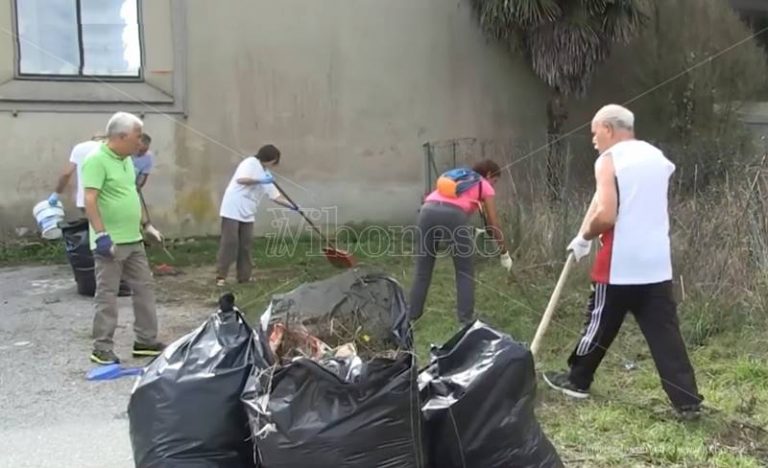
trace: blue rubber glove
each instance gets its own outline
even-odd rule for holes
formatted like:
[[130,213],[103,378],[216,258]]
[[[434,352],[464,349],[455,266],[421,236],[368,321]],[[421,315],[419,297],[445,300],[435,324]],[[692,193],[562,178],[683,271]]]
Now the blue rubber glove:
[[50,206],[54,207],[58,205],[59,201],[59,197],[58,193],[54,192],[49,196],[47,200]]
[[95,253],[101,256],[106,257],[112,257],[114,250],[114,246],[110,236],[106,233],[101,233],[97,235],[95,243],[96,244]]
[[274,182],[274,178],[267,170],[266,172],[266,176],[258,181],[261,184],[270,184]]

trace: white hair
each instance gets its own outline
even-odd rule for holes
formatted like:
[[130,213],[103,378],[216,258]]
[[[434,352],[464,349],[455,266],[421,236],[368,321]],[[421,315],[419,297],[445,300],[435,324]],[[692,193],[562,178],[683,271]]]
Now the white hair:
[[634,115],[631,111],[624,107],[616,104],[609,104],[598,110],[593,119],[593,123],[601,123],[612,127],[615,129],[634,130]]
[[133,114],[125,112],[116,112],[109,120],[106,127],[106,135],[108,138],[133,132],[136,127],[143,128],[143,123],[140,118]]

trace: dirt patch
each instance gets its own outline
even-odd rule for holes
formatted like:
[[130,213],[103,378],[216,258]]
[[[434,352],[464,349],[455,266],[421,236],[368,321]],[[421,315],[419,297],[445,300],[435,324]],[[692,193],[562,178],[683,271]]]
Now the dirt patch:
[[211,278],[215,278],[215,274],[212,274],[212,268],[208,267],[198,267],[194,268],[177,268],[178,274],[172,276],[155,274],[157,302],[165,304],[182,304],[194,302],[200,305],[209,306],[215,306],[215,301],[210,300],[212,295],[217,290]]
[[718,451],[725,451],[754,457],[764,463],[768,466],[768,430],[753,425],[735,421],[729,421],[722,430],[713,437],[708,447],[711,453],[715,453]]
[[[233,282],[229,283],[226,288],[220,288],[215,285],[215,268],[211,266],[203,267],[185,267],[176,269],[178,274],[170,275],[155,275],[157,300],[161,304],[184,304],[193,303],[199,306],[216,307],[219,295],[226,289],[235,289],[239,287],[244,287]],[[265,280],[285,279],[297,275],[294,268],[273,268],[253,270],[254,285]]]

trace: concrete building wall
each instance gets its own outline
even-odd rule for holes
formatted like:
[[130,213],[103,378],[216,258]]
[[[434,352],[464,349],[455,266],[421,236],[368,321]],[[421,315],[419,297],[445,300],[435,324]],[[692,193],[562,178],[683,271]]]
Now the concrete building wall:
[[[12,79],[14,49],[10,37],[0,41],[0,76],[7,81],[0,85],[0,147],[4,158],[0,175],[0,224],[5,235],[13,234],[16,227],[33,227],[32,206],[49,194],[72,146],[103,127],[110,113],[122,109],[144,114],[145,130],[152,136],[157,165],[146,190],[156,224],[171,234],[217,234],[220,197],[239,160],[269,142],[282,149],[284,159],[275,173],[285,189],[306,207],[337,206],[339,221],[412,222],[423,189],[423,142],[442,138],[516,136],[544,128],[544,89],[524,66],[484,40],[465,1],[425,0],[363,0],[352,4],[338,0],[226,0],[220,3],[203,0],[155,0],[143,3],[145,63],[145,84],[20,82]],[[0,8],[0,26],[13,25],[9,8]],[[267,228],[271,217],[261,214],[258,228]],[[151,104],[142,105],[119,93],[134,96]]]

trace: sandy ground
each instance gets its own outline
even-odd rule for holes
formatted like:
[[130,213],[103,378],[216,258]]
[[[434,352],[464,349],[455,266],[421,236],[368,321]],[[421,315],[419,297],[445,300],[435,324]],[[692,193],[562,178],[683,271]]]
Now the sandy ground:
[[[134,378],[122,378],[114,381],[90,382],[85,379],[87,371],[93,367],[88,358],[91,348],[92,299],[77,295],[72,273],[69,266],[0,268],[0,467],[119,468],[133,466],[126,409]],[[170,342],[197,327],[212,311],[205,302],[190,300],[170,300],[160,278],[158,295],[162,301],[158,306],[161,339]],[[133,337],[130,298],[121,298],[119,327],[116,333],[116,351],[126,365],[140,365],[147,360],[132,360],[130,353]]]

